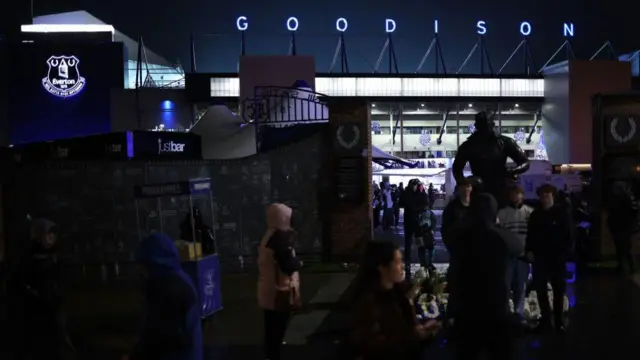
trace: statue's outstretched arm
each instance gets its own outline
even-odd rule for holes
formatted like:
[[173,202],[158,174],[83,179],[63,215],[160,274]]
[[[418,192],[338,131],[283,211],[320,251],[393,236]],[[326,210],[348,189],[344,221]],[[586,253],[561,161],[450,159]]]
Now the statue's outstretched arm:
[[465,146],[464,142],[458,149],[456,156],[452,165],[452,171],[455,181],[458,183],[464,179],[464,169],[469,160],[468,151],[468,146]]
[[516,164],[516,166],[508,170],[508,174],[511,176],[519,175],[525,172],[529,169],[530,165],[529,160],[525,153],[515,141],[515,140],[508,137],[504,137],[505,140],[504,147],[505,154]]

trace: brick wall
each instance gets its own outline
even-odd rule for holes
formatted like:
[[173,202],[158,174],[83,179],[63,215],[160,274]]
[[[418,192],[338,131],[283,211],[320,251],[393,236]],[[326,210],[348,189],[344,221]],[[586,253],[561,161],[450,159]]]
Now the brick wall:
[[[371,153],[371,133],[369,129],[371,124],[370,111],[370,105],[367,101],[358,99],[350,99],[330,103],[330,125],[333,129],[343,124],[358,124],[362,138],[361,147],[366,150],[367,156],[360,159],[363,163],[364,173],[361,177],[361,185],[365,193],[363,201],[359,203],[342,203],[334,200],[331,212],[331,239],[334,258],[353,259],[357,258],[366,243],[373,239],[372,223],[371,219],[372,215],[371,203],[372,193],[371,180],[372,176]],[[339,156],[334,149],[331,161],[335,162]],[[329,140],[333,143],[335,135]]]

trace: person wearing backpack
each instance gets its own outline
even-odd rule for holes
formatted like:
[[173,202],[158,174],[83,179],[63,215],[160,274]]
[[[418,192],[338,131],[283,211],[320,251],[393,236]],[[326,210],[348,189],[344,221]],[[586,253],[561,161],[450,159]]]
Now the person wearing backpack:
[[419,226],[414,238],[418,249],[418,255],[421,267],[431,271],[436,270],[433,263],[435,248],[435,233],[437,222],[437,218],[434,212],[427,205],[418,215],[418,222]]
[[637,199],[636,194],[631,183],[626,181],[615,181],[611,187],[611,193],[609,197],[609,202],[608,227],[615,246],[619,273],[625,273],[625,265],[629,266],[627,271],[631,273],[635,272],[635,261],[631,251],[632,245],[631,238],[639,231],[638,222],[638,217],[640,213],[640,204]]

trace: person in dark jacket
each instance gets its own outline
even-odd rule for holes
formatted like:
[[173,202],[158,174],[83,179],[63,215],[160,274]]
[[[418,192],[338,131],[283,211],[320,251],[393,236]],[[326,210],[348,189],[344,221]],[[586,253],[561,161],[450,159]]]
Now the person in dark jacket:
[[526,241],[526,258],[532,263],[533,287],[536,291],[541,312],[541,320],[538,330],[543,332],[553,327],[552,312],[548,296],[548,283],[553,288],[553,321],[558,332],[564,332],[563,305],[566,288],[566,263],[569,258],[572,246],[573,227],[570,214],[566,206],[555,204],[556,189],[553,185],[545,184],[538,188],[538,194],[540,202],[540,207],[532,212],[529,219],[528,230]]
[[57,229],[56,224],[46,219],[34,219],[31,228],[32,246],[19,263],[12,281],[13,293],[20,302],[22,325],[22,351],[27,358],[40,359],[63,359],[65,352],[73,350],[66,333],[62,311],[63,297],[61,286],[61,269],[56,249],[57,239]]
[[418,215],[419,228],[414,237],[418,250],[418,256],[421,267],[422,267],[431,271],[435,271],[434,261],[435,253],[435,233],[437,225],[437,217],[433,211],[429,207],[425,207]]
[[410,300],[411,284],[403,280],[404,276],[404,267],[402,254],[393,242],[372,242],[366,247],[364,259],[358,277],[354,309],[353,342],[355,346],[355,358],[361,360],[420,359],[421,342],[433,335],[439,327],[438,323],[432,320],[422,324],[418,322],[413,305]]
[[401,200],[402,207],[404,208],[404,236],[405,234],[404,248],[405,270],[407,280],[411,277],[410,271],[411,259],[411,248],[414,237],[419,230],[419,214],[428,204],[428,197],[422,186],[422,185],[418,179],[412,179],[405,190],[403,198]]
[[190,242],[199,242],[202,246],[202,250],[204,254],[212,254],[216,252],[213,231],[210,227],[205,224],[202,214],[199,208],[193,207],[192,211],[186,215],[180,226],[181,239]]
[[466,216],[470,205],[472,188],[471,183],[464,179],[456,185],[456,196],[448,203],[443,212],[442,218],[441,231],[443,242],[450,256],[449,268],[447,272],[447,277],[449,293],[449,299],[447,311],[447,316],[452,320],[455,316],[459,296],[457,293],[456,276],[460,263],[460,255],[457,246],[454,229],[459,229],[464,226]]
[[455,321],[456,332],[459,336],[457,346],[459,359],[479,359],[483,350],[488,351],[491,359],[507,359],[511,357],[510,315],[509,306],[509,288],[504,280],[507,274],[507,264],[512,257],[521,254],[524,250],[524,242],[512,232],[497,226],[498,203],[491,194],[484,193],[475,196],[471,203],[468,216],[469,226],[459,233],[460,268],[458,276],[458,283],[461,300]]
[[201,312],[196,289],[190,277],[182,270],[178,251],[172,239],[162,233],[155,233],[144,239],[140,244],[136,252],[136,258],[145,277],[144,290],[146,301],[146,315],[144,324],[137,343],[129,355],[123,358],[134,360],[150,359],[159,360],[203,360],[203,343],[201,325]]
[[638,217],[640,210],[640,205],[637,199],[633,187],[629,182],[623,181],[616,181],[612,185],[608,209],[609,209],[608,226],[610,232],[615,246],[618,263],[618,273],[624,273],[626,265],[628,266],[628,272],[635,272],[635,261],[631,250],[632,246],[631,240],[633,236],[638,230]]
[[404,191],[404,187],[402,182],[401,181],[395,192],[394,193],[394,223],[395,227],[398,227],[400,220],[400,214],[401,202],[400,204]]

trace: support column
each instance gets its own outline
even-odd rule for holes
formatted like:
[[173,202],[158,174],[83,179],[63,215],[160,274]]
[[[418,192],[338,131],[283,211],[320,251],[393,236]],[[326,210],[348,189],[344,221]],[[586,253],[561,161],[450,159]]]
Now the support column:
[[373,239],[372,216],[372,185],[371,128],[371,116],[370,105],[365,99],[335,99],[330,102],[330,133],[328,145],[331,152],[329,159],[332,185],[332,196],[330,209],[331,237],[333,258],[345,261],[355,260],[359,258],[365,245]]

